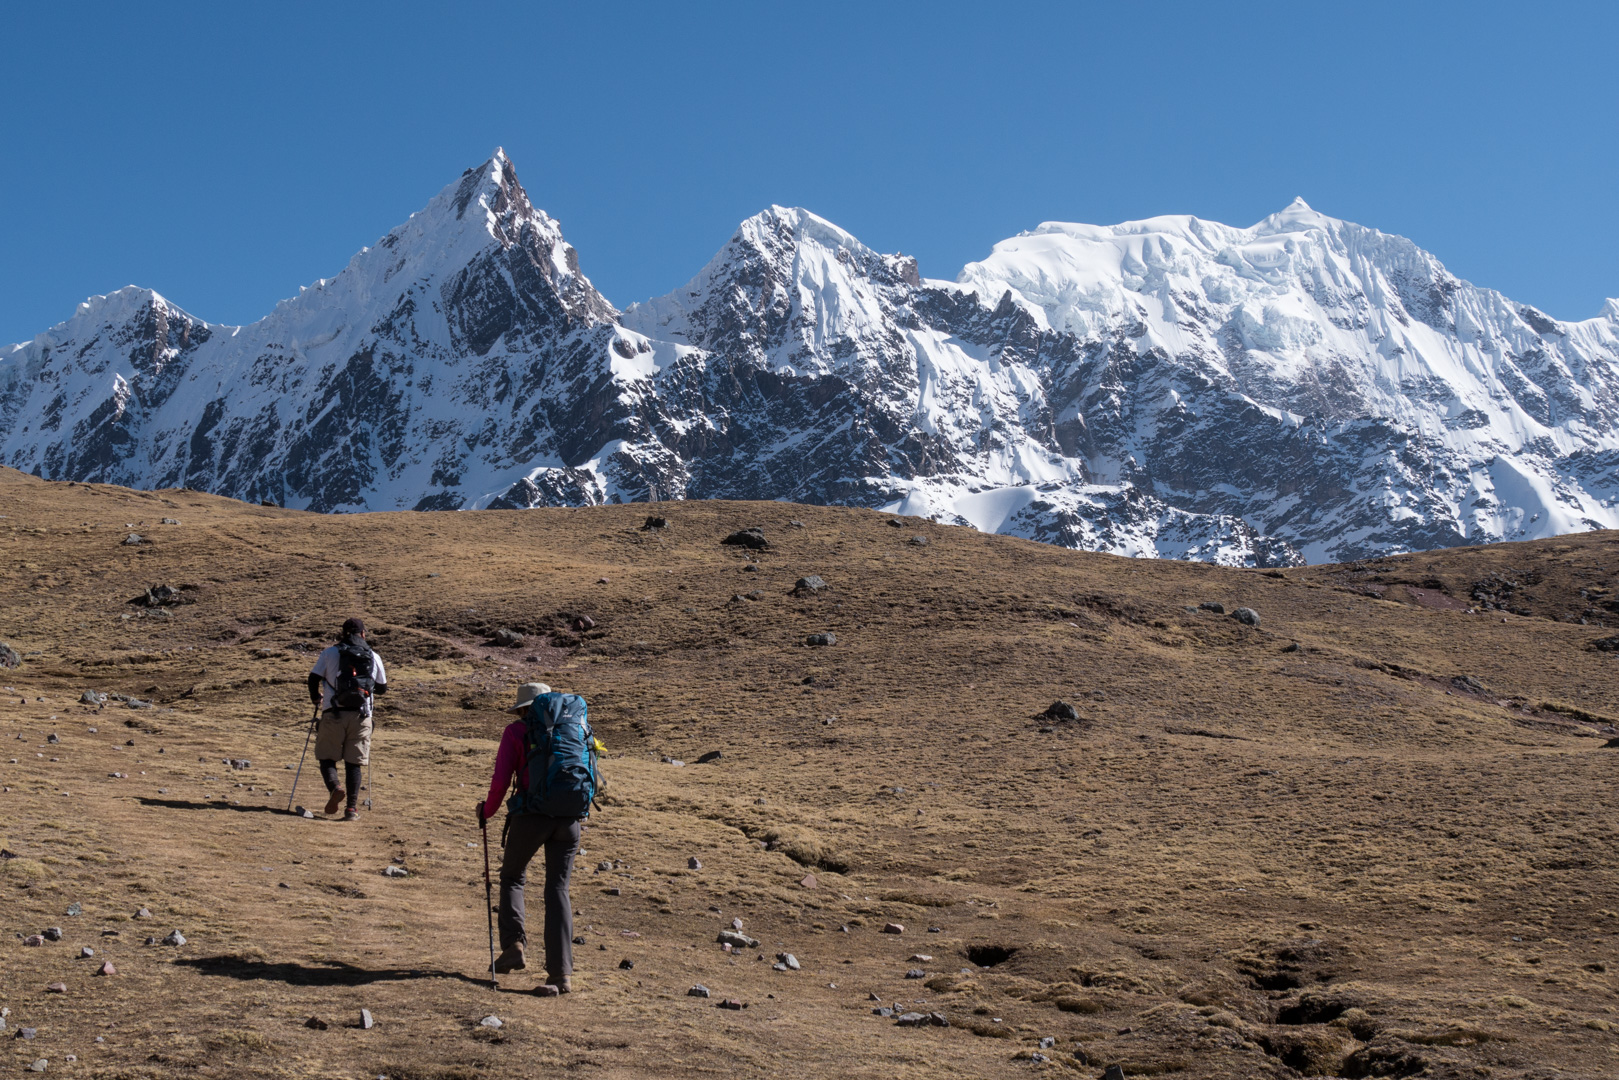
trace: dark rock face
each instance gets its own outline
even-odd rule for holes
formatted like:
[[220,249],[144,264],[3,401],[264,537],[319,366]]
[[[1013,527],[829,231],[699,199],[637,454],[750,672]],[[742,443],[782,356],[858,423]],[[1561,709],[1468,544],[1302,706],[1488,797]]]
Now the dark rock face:
[[774,207],[749,220],[686,287],[620,313],[591,286],[555,221],[533,206],[500,152],[373,246],[251,327],[208,326],[148,290],[128,289],[84,303],[74,317],[25,345],[0,348],[0,462],[50,478],[203,489],[267,504],[324,511],[498,509],[698,498],[772,499],[857,505],[1092,550],[1267,567],[1619,525],[1619,301],[1585,323],[1562,323],[1456,279],[1412,243],[1293,206],[1247,230],[1174,217],[1110,228],[1052,224],[1004,242],[953,283],[922,279],[914,259],[877,253],[808,211]]

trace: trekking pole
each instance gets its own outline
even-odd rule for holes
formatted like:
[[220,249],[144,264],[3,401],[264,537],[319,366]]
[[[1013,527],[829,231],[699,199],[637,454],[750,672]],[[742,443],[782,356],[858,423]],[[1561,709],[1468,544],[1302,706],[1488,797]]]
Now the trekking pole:
[[309,730],[299,764],[287,805],[287,810],[291,812],[298,782],[301,773],[301,768],[307,754],[309,743],[319,719],[319,709],[317,704],[316,710],[311,719]]
[[488,926],[490,965],[490,980],[492,990],[498,991],[498,984],[495,971],[495,954],[492,891],[492,884],[490,872],[489,851],[486,822],[480,815],[480,828],[482,835],[485,867],[486,901],[486,911]]

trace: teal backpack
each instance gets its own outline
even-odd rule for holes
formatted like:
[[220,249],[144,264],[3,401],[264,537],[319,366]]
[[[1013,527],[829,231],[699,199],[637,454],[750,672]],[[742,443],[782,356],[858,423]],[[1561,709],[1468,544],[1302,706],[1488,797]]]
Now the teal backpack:
[[543,815],[565,819],[586,819],[600,784],[594,734],[588,723],[588,706],[583,696],[556,692],[536,696],[523,718],[526,728],[524,739],[526,775],[519,776],[508,806],[510,814]]

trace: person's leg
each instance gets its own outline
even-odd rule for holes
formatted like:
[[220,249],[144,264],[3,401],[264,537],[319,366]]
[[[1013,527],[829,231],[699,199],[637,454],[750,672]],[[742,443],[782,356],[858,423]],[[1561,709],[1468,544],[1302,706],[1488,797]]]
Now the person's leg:
[[509,817],[509,825],[500,870],[500,906],[498,924],[502,952],[514,951],[518,945],[526,943],[524,887],[526,883],[526,871],[529,863],[545,838],[542,819],[536,816],[518,815]]
[[561,981],[571,975],[573,924],[569,889],[572,863],[580,845],[581,835],[581,822],[546,819],[554,824],[545,843],[546,884],[545,891],[545,935],[546,969],[549,977],[559,988],[568,984]]
[[350,816],[356,815],[358,798],[363,776],[363,767],[368,760],[372,723],[371,718],[358,710],[344,715],[344,753],[347,795],[347,810]]
[[337,812],[346,794],[337,775],[336,762],[344,757],[344,724],[335,710],[326,710],[321,715],[315,739],[315,753],[321,769],[321,774],[330,796],[324,812],[330,815]]

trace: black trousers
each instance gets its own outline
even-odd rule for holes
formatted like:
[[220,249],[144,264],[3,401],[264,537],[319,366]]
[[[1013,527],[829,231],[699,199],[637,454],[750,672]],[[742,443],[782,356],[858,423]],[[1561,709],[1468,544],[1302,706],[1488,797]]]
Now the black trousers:
[[499,933],[502,950],[520,941],[526,943],[524,891],[529,863],[543,846],[545,855],[544,936],[546,973],[552,976],[571,975],[573,925],[569,888],[572,863],[580,845],[582,821],[537,815],[509,815],[500,875]]

